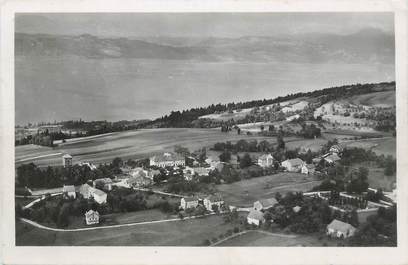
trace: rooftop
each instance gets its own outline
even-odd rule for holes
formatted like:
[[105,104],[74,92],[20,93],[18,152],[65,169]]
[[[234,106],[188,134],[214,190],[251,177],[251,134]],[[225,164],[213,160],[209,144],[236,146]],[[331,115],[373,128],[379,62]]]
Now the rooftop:
[[150,158],[152,160],[156,162],[163,161],[170,161],[183,160],[185,159],[184,156],[179,155],[174,153],[165,153],[157,155],[156,155]]
[[198,201],[198,198],[196,197],[184,197],[184,199],[186,202],[197,201]]
[[295,166],[302,165],[304,162],[299,158],[295,158],[293,159],[289,159],[283,162],[288,162],[292,165]]
[[263,207],[269,207],[273,206],[279,202],[274,198],[267,198],[269,199],[265,199],[259,200],[259,201]]
[[262,212],[254,210],[251,210],[248,215],[247,217],[253,219],[261,221],[264,220],[264,214]]
[[74,185],[64,185],[63,188],[63,192],[75,192],[75,188]]
[[326,227],[328,228],[335,229],[333,230],[340,231],[346,233],[347,233],[348,230],[352,229],[356,229],[356,228],[349,224],[336,219],[335,219]]
[[95,194],[99,196],[102,196],[107,194],[103,191],[95,188],[93,192]]

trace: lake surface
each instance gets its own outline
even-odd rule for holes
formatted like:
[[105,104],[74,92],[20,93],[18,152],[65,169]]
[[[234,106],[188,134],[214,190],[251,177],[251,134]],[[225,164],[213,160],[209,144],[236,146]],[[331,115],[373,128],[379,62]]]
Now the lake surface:
[[204,106],[211,104],[243,101],[255,99],[272,98],[302,91],[310,91],[328,87],[358,83],[391,81],[395,80],[394,65],[388,64],[346,64],[342,63],[320,64],[236,62],[215,62],[127,59],[89,59],[81,57],[16,57],[16,89],[15,93],[16,107],[16,124],[23,124],[30,122],[74,119],[95,120],[110,120],[154,118],[167,114],[172,110],[183,110],[191,107]]

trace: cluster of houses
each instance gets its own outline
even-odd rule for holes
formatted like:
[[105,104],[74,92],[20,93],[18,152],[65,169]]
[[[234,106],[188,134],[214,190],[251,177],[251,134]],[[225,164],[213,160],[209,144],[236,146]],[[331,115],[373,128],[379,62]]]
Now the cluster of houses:
[[96,187],[102,187],[106,190],[112,190],[112,180],[108,178],[104,178],[102,179],[97,179],[93,181],[93,187],[86,183],[82,185],[77,189],[72,185],[64,185],[62,190],[64,198],[71,199],[77,199],[77,193],[81,195],[83,198],[88,199],[92,198],[92,199],[99,204],[103,204],[107,202],[107,193],[102,190]]
[[[340,156],[344,149],[338,144],[332,146],[329,150],[329,152],[321,156],[312,159],[313,164],[308,164],[300,158],[288,159],[282,162],[280,166],[289,172],[299,172],[303,174],[315,174],[315,164],[319,163],[323,159],[326,163],[333,164],[337,162],[341,159]],[[258,158],[257,164],[263,168],[269,167],[273,166],[276,162],[271,154],[264,154]]]
[[199,205],[203,205],[207,211],[213,212],[216,206],[217,209],[221,209],[225,203],[223,199],[220,195],[209,195],[203,199],[198,197],[183,197],[180,201],[180,209],[186,210],[188,209],[192,209],[198,207]]

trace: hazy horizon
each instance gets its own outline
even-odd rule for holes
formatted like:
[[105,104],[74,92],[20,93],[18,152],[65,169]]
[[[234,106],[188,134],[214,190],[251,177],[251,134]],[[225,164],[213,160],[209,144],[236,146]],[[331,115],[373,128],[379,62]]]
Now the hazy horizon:
[[[16,43],[16,124],[21,124],[77,119],[90,120],[120,120],[153,119],[167,114],[172,110],[182,110],[194,107],[203,107],[212,104],[245,101],[282,96],[289,94],[357,83],[372,83],[395,80],[394,53],[394,22],[392,13],[197,13],[193,14],[173,13],[67,14],[16,14],[15,32],[33,34],[30,38],[20,37]],[[102,39],[73,38],[61,39],[43,39],[34,34],[42,34],[77,36],[87,34],[103,38],[118,38],[110,43]],[[153,45],[131,41],[133,39],[147,41]],[[181,45],[192,48],[181,50]]]

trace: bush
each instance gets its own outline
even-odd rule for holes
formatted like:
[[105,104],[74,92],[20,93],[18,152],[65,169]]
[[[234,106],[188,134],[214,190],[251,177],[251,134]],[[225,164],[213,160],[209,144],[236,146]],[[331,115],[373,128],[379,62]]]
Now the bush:
[[234,227],[233,232],[233,233],[237,233],[241,231],[240,230],[238,227]]

